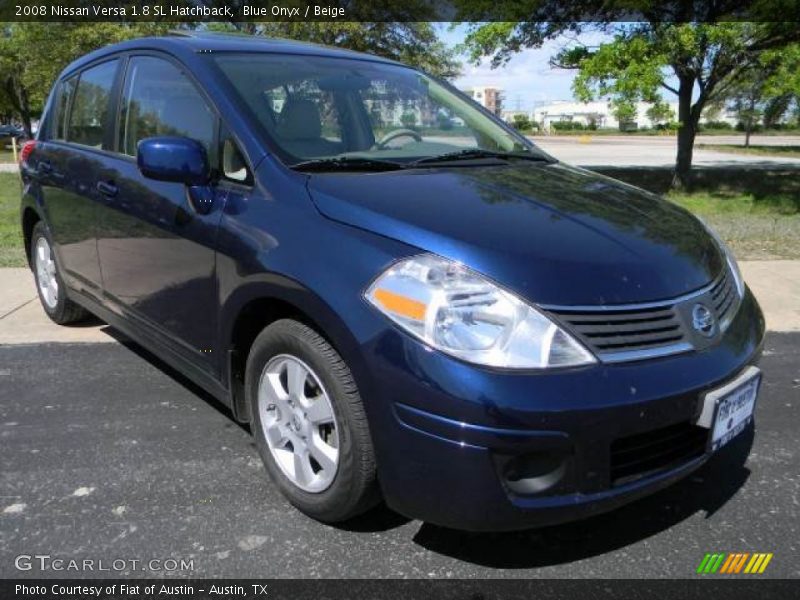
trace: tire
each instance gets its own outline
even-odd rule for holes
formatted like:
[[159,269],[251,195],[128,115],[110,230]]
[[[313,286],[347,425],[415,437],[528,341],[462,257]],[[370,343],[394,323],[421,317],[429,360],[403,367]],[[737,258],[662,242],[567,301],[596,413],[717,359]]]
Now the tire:
[[[327,341],[311,328],[295,320],[284,319],[275,322],[264,329],[255,340],[248,357],[245,378],[245,389],[252,416],[252,432],[269,476],[289,502],[305,514],[319,521],[331,523],[345,521],[368,510],[380,501],[373,448],[366,416],[355,382],[347,365]],[[333,424],[318,425],[311,421],[326,412],[326,407],[332,409]],[[330,456],[335,445],[337,457],[336,469],[329,468],[330,458],[315,465],[316,457]],[[292,388],[289,383],[290,374],[301,373],[304,367],[308,373],[293,380],[305,382]],[[307,464],[300,454],[312,457]],[[302,388],[302,395],[293,393]],[[305,468],[298,467],[298,459]],[[328,405],[321,403],[327,397]]]
[[31,238],[30,251],[30,263],[33,271],[40,302],[46,314],[51,320],[60,325],[64,325],[80,321],[88,317],[89,313],[83,308],[66,297],[66,287],[61,276],[58,264],[52,249],[52,242],[47,228],[43,222],[39,220],[34,227]]

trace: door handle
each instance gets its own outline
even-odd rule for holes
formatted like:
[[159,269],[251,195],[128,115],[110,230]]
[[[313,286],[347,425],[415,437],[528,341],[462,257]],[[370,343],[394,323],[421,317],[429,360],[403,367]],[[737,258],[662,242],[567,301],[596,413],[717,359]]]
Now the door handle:
[[38,170],[43,174],[47,174],[52,173],[53,169],[52,164],[46,160],[41,160],[38,165]]
[[111,182],[99,181],[96,186],[97,191],[106,196],[111,198],[116,196],[118,192],[118,187]]

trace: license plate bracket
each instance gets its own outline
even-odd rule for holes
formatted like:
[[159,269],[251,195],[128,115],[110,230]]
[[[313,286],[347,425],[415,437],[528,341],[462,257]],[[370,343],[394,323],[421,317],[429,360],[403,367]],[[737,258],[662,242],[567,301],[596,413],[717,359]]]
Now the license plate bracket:
[[697,424],[710,429],[707,444],[707,452],[714,452],[723,447],[745,429],[753,418],[761,380],[761,372],[757,367],[751,366],[741,373],[737,378],[720,388],[711,391],[706,394],[703,401],[703,408]]

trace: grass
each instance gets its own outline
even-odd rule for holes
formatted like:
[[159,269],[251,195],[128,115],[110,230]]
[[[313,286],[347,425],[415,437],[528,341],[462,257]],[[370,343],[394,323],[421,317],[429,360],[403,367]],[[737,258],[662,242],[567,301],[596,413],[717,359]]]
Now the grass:
[[699,168],[694,170],[692,190],[679,193],[670,191],[671,170],[655,168],[603,169],[605,174],[663,195],[688,209],[708,222],[732,248],[740,260],[776,259],[800,259],[800,172],[796,169],[768,169],[756,167],[739,166],[735,168]]
[[800,259],[800,213],[797,206],[797,200],[784,196],[776,196],[765,199],[758,199],[753,194],[737,195],[729,195],[705,192],[689,193],[671,193],[666,196],[705,220],[731,247],[739,259]]
[[696,148],[737,154],[756,155],[791,158],[800,158],[800,146],[785,146],[753,145],[746,147],[737,145],[717,144],[698,144]]
[[0,267],[21,267],[26,266],[23,248],[22,235],[19,222],[20,185],[19,176],[15,173],[0,173]]
[[[604,169],[603,173],[665,196],[703,218],[730,244],[739,259],[800,259],[800,176],[796,169],[769,169],[738,167],[734,169],[699,169],[695,171],[693,189],[688,192],[677,193],[669,190],[671,170],[658,168]],[[18,174],[13,173],[0,173],[0,267],[22,267],[26,265],[19,222],[19,203],[20,191]]]
[[0,163],[13,163],[14,161],[13,154],[11,150],[7,150],[0,147]]

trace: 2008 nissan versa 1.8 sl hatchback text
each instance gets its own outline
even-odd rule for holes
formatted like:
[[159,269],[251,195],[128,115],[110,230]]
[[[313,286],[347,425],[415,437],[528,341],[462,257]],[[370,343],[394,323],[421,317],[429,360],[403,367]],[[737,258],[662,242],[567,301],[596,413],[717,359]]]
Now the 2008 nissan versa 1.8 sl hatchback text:
[[130,41],[94,52],[69,65],[54,85],[37,139],[23,146],[23,235],[44,310],[59,324],[93,313],[119,329],[229,405],[236,419],[249,423],[269,475],[292,504],[316,519],[333,523],[358,515],[382,499],[399,514],[473,531],[513,529],[568,520],[605,511],[666,486],[703,464],[714,452],[751,426],[761,372],[755,367],[765,331],[762,315],[727,247],[688,212],[649,193],[553,159],[450,86],[409,67],[377,57],[293,42],[201,34]]

